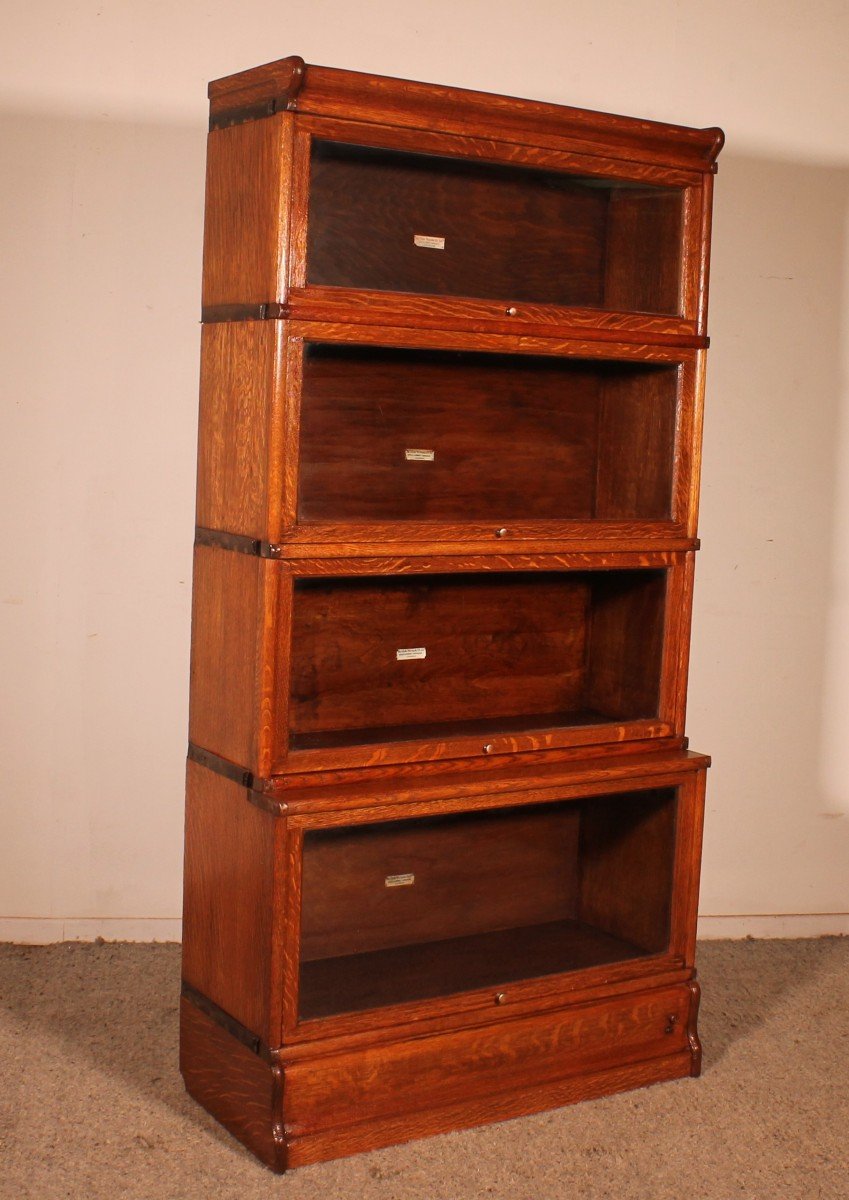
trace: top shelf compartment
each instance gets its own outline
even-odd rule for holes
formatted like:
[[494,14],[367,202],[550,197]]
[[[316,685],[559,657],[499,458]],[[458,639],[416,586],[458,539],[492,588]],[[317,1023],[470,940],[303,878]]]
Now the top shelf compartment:
[[203,316],[208,321],[285,317],[300,320],[541,337],[564,337],[701,348],[706,344],[707,269],[714,162],[723,138],[719,130],[695,130],[522,101],[512,101],[420,85],[326,71],[291,60],[214,85],[208,165]]
[[315,138],[311,139],[305,285],[386,292],[504,301],[504,316],[512,306],[528,304],[676,316],[683,316],[682,259],[685,189],[562,171],[349,144]]

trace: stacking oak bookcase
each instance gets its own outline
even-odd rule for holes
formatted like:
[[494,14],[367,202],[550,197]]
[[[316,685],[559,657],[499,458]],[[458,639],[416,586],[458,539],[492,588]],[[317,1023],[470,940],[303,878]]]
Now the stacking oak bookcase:
[[688,751],[684,727],[699,474],[712,180],[723,134],[307,65],[294,56],[212,83],[203,286],[203,326],[186,839],[181,1065],[188,1091],[266,1163],[277,1170],[699,1072],[694,952],[706,757]]

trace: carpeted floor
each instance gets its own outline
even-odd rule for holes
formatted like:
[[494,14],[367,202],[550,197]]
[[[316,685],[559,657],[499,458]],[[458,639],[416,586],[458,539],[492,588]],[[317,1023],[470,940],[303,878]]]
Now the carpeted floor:
[[285,1197],[289,1200],[507,1200],[680,1200],[848,1200],[849,1189],[849,938],[775,942],[712,942],[700,946],[704,1072],[700,1080],[686,1080],[468,1132],[448,1135],[296,1171],[281,1179],[270,1174],[185,1095],[178,1071],[176,1005],[179,971],[179,947],[122,944],[0,948],[0,1195],[21,1200],[145,1198],[175,1200]]

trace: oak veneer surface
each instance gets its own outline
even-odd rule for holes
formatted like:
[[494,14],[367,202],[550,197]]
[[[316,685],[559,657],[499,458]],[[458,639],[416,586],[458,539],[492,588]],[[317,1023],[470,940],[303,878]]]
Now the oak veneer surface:
[[278,296],[284,270],[289,208],[284,201],[284,189],[290,182],[291,119],[286,113],[273,118],[212,132],[208,137],[204,247],[203,306],[263,303]]
[[[634,261],[637,241],[615,231],[620,214],[633,226],[632,210],[639,210],[640,261],[678,248],[681,225],[682,192],[662,192],[664,202],[656,203],[657,188],[627,188],[629,205],[611,203],[616,186],[560,173],[320,142],[313,146],[307,250],[307,282],[322,285],[586,307],[615,308],[673,314],[679,312],[679,270],[667,265],[663,273],[642,272]],[[415,245],[415,237],[444,238],[444,248]],[[607,301],[606,286],[616,304]]]
[[582,805],[579,848],[580,886],[578,909],[582,920],[612,937],[636,944],[649,952],[662,952],[669,944],[677,811],[674,790],[658,789],[634,795],[609,796]]
[[197,525],[262,538],[266,530],[269,481],[268,465],[270,412],[273,394],[278,332],[275,322],[224,322],[204,326],[202,334],[197,494]]
[[[460,1101],[468,1105],[500,1091],[519,1092],[526,1086],[623,1063],[672,1054],[687,1048],[686,1026],[692,999],[688,987],[680,986],[647,991],[563,1010],[405,1042],[391,1048],[377,1047],[357,1053],[338,1053],[321,1060],[293,1063],[286,1071],[288,1116],[293,1125],[317,1128],[343,1124],[374,1115],[405,1113]],[[474,1091],[470,1094],[469,1079],[474,1078]]]
[[187,766],[183,933],[183,979],[250,1030],[267,1037],[270,1021],[272,930],[274,911],[275,867],[275,818],[245,800],[244,787],[191,761]]
[[280,1142],[273,1136],[280,1103],[273,1068],[230,1035],[183,996],[180,1001],[180,1067],[188,1092],[268,1166],[280,1171],[284,1164]]
[[[588,708],[609,719],[656,716],[660,661],[659,642],[665,584],[664,572],[638,571],[560,575],[518,573],[510,577],[474,576],[296,581],[292,643],[290,720],[294,747],[318,743],[309,735],[350,733],[352,742],[369,730],[456,724],[458,731],[470,723],[546,717],[574,712],[579,723]],[[397,660],[398,650],[425,650],[425,657]],[[587,704],[588,693],[597,694],[598,704]],[[623,663],[607,661],[614,653]]]
[[[576,861],[579,817],[577,809],[518,810],[391,823],[307,833],[303,855],[301,957],[304,961],[455,937],[487,930],[542,923],[574,912],[577,894]],[[413,877],[402,886],[387,886],[386,879]]]
[[669,517],[675,426],[677,372],[675,367],[431,351],[306,344],[301,395],[298,517],[301,522],[415,520],[491,521],[508,525],[515,520],[586,519],[596,516],[647,519]]
[[262,610],[262,564],[259,559],[213,547],[197,545],[194,552],[191,677],[189,735],[192,742],[245,767],[253,767],[257,746],[259,626]]

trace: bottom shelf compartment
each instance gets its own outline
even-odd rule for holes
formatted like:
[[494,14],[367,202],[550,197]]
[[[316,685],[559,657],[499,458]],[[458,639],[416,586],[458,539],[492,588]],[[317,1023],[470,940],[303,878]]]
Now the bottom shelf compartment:
[[307,1020],[425,1000],[631,960],[662,952],[668,947],[678,791],[672,787],[590,797],[578,800],[307,831],[303,855],[299,1018]]

